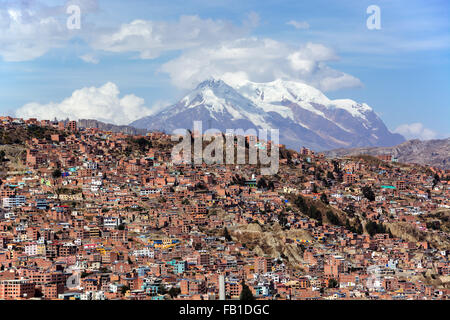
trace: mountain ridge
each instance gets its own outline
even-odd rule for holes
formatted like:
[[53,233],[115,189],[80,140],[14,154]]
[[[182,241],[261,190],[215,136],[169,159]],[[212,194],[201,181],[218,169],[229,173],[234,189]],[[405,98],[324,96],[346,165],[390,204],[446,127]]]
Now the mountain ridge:
[[193,90],[175,104],[155,114],[134,121],[130,125],[139,128],[151,130],[161,130],[169,132],[179,128],[190,129],[194,121],[202,121],[204,126],[215,128],[222,131],[229,129],[257,129],[280,128],[280,143],[295,149],[305,146],[318,151],[333,149],[341,147],[351,147],[395,145],[406,140],[400,135],[391,133],[382,121],[366,103],[358,103],[349,99],[330,100],[319,90],[303,83],[284,80],[277,80],[266,83],[257,83],[245,81],[232,86],[219,79],[209,79],[202,82]]
[[109,123],[106,123],[98,120],[92,119],[80,119],[77,121],[77,125],[82,128],[95,128],[106,131],[117,132],[115,133],[120,132],[122,133],[135,135],[138,134],[145,135],[148,131],[149,130],[136,128],[135,127],[127,125],[117,125]]
[[450,159],[448,155],[450,154],[450,138],[444,139],[422,140],[415,139],[409,140],[396,146],[388,147],[377,147],[342,149],[329,150],[324,152],[325,156],[333,158],[347,156],[354,156],[364,154],[375,156],[386,154],[390,154],[395,157],[401,162],[406,163],[412,163],[422,165],[426,165],[444,169],[450,169]]

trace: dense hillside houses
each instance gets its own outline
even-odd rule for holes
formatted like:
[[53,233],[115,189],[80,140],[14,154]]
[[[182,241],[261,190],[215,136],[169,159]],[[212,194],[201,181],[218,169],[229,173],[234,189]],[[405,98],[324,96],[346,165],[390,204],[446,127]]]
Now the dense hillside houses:
[[257,299],[448,299],[450,295],[450,236],[450,172],[438,168],[400,163],[388,155],[376,157],[359,155],[331,159],[306,147],[293,151],[280,146],[280,169],[274,176],[262,176],[257,165],[207,165],[175,164],[171,157],[173,143],[167,134],[155,131],[143,135],[106,131],[96,128],[80,128],[75,121],[57,121],[0,117],[0,299],[138,300],[189,299],[217,300],[223,292],[226,299],[238,299],[245,284]]

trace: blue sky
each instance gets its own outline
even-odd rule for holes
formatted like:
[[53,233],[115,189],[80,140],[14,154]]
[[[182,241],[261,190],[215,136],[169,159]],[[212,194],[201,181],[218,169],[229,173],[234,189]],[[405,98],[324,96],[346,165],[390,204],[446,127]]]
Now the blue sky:
[[[177,100],[204,77],[226,75],[231,79],[242,77],[252,81],[272,81],[278,76],[305,82],[320,88],[329,98],[348,98],[369,104],[381,117],[389,128],[404,134],[408,138],[441,138],[450,136],[450,11],[449,1],[427,1],[327,0],[305,1],[262,0],[156,1],[141,0],[121,1],[114,0],[44,1],[0,1],[0,113],[12,115],[16,113],[41,117],[45,115],[72,116],[70,107],[92,102],[100,107],[78,111],[73,116],[91,116],[91,112],[104,115],[100,119],[122,124],[142,114],[146,115]],[[68,30],[65,23],[70,15],[64,11],[73,3],[81,8],[81,29]],[[381,30],[368,30],[366,21],[370,15],[365,12],[370,5],[379,5],[381,16]],[[103,104],[110,104],[112,112],[104,112]],[[298,68],[293,67],[294,58]]]

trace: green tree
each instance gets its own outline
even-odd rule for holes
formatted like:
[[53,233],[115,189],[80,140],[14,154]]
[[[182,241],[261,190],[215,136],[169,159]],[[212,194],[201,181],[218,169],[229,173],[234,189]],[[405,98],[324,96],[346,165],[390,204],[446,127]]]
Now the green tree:
[[302,196],[298,196],[296,200],[295,201],[296,206],[300,209],[301,212],[306,214],[308,207],[305,200]]
[[296,206],[300,209],[300,211],[311,218],[316,219],[319,223],[320,226],[322,222],[322,215],[321,211],[317,209],[317,208],[314,204],[308,205],[305,200],[302,196],[298,196],[296,200],[294,202]]
[[164,284],[162,283],[161,283],[158,288],[158,290],[159,294],[163,295],[167,293],[167,290]]
[[228,229],[225,227],[224,230],[224,236],[227,242],[228,241],[232,241],[232,238],[230,234],[229,233]]
[[108,273],[111,271],[109,269],[105,267],[102,267],[99,269],[100,273]]
[[389,238],[393,239],[394,237],[390,229],[388,229]]
[[60,175],[62,174],[60,169],[55,169],[52,173],[52,177],[56,179],[62,176]]
[[267,185],[268,186],[266,181],[264,177],[263,177],[258,181],[257,186],[257,188],[260,189],[267,189]]
[[369,186],[364,186],[362,189],[363,195],[370,201],[374,201],[375,199],[375,195],[371,187]]
[[386,229],[383,225],[383,224],[372,221],[370,221],[366,223],[366,231],[370,234],[368,235],[372,236],[379,233],[387,233],[386,230]]
[[347,213],[350,217],[353,217],[356,211],[355,212],[355,208],[353,204],[351,202],[347,207],[342,210]]
[[440,178],[438,174],[436,173],[435,173],[433,181],[432,188],[433,188],[440,182]]
[[123,295],[129,290],[131,289],[129,287],[124,285],[124,286],[121,287],[121,292]]
[[327,174],[327,179],[334,180],[335,178],[332,172],[330,171],[328,171]]
[[173,287],[173,286],[169,289],[168,293],[172,299],[173,298],[174,298],[178,296],[181,292],[180,288],[176,287]]
[[329,279],[328,283],[328,287],[331,288],[338,288],[339,286],[339,284],[337,280],[333,278]]
[[426,222],[426,226],[428,229],[439,230],[440,230],[440,221],[436,220],[428,222]]
[[281,212],[278,216],[279,224],[283,227],[285,227],[287,225],[288,221],[285,214],[283,213],[285,212]]
[[255,300],[255,299],[252,292],[251,292],[250,288],[246,285],[244,280],[242,280],[242,289],[240,295],[240,300]]
[[330,210],[329,209],[326,213],[326,216],[329,222],[334,225],[338,226],[342,225],[341,224],[340,220],[336,214],[335,214]]
[[345,228],[350,231],[354,233],[355,233],[355,229],[352,225],[351,227],[350,221],[346,218],[345,224]]
[[357,219],[356,229],[356,233],[360,235],[364,234],[363,233],[363,228],[361,223],[359,219]]
[[324,193],[322,193],[320,199],[321,201],[327,205],[329,204],[329,202],[326,194]]
[[145,138],[142,137],[134,141],[138,144],[140,151],[145,152],[147,149],[152,147],[152,145],[151,141],[150,141]]

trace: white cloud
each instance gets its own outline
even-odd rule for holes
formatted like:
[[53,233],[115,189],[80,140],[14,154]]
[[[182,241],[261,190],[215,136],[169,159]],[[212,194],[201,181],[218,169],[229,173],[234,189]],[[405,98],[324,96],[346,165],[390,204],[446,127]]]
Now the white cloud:
[[53,48],[63,47],[74,35],[81,34],[76,30],[69,30],[66,23],[69,16],[66,12],[66,8],[70,5],[78,5],[83,15],[97,10],[97,0],[70,0],[65,5],[53,6],[48,6],[39,1],[8,1],[0,6],[0,56],[5,61],[12,62],[16,62],[32,60],[43,55]]
[[92,54],[86,54],[79,57],[85,62],[88,63],[97,64],[99,63],[99,59]]
[[153,59],[158,57],[165,52],[177,50],[183,50],[194,47],[205,46],[242,35],[250,28],[255,26],[258,22],[258,17],[255,13],[251,13],[248,17],[249,21],[245,22],[243,27],[236,27],[232,23],[222,20],[202,19],[197,16],[181,16],[177,22],[173,22],[141,20],[135,20],[129,23],[123,24],[116,30],[100,34],[92,40],[91,45],[96,49],[112,52],[138,52],[141,59]]
[[360,86],[360,80],[352,76],[331,68],[325,63],[338,59],[333,50],[320,44],[308,43],[301,46],[295,47],[270,39],[261,39],[253,37],[229,41],[224,41],[219,44],[212,46],[194,48],[183,53],[179,57],[164,64],[160,70],[169,74],[174,85],[181,88],[190,88],[207,78],[211,77],[224,79],[231,83],[246,79],[257,82],[268,82],[279,78],[300,81],[310,84],[324,91],[335,90],[342,88]]
[[407,139],[413,139],[428,140],[437,138],[438,134],[434,131],[430,129],[423,127],[425,126],[421,123],[414,123],[410,124],[403,124],[397,127],[397,128],[393,131],[402,135]]
[[158,101],[154,102],[150,110],[150,112],[148,115],[157,113],[158,112],[173,104],[174,103],[166,100],[156,100]]
[[16,9],[0,9],[0,20],[4,21],[0,27],[0,56],[6,61],[24,61],[34,59],[44,54],[51,48],[60,46],[62,41],[67,38],[67,31],[64,27],[56,18],[49,16],[40,16],[35,12]]
[[[224,20],[201,19],[197,16],[181,16],[178,21],[166,22],[143,20],[136,20],[122,25],[111,32],[104,32],[99,34],[92,39],[91,44],[95,49],[118,53],[127,52],[137,52],[140,59],[154,59],[170,51],[180,50],[181,54],[176,58],[169,61],[161,66],[160,71],[169,74],[173,84],[181,88],[192,88],[202,81],[211,77],[232,79],[246,79],[259,82],[271,81],[281,78],[306,82],[325,91],[362,85],[359,79],[329,67],[326,63],[338,59],[336,55],[332,49],[321,44],[309,43],[299,46],[294,46],[267,38],[261,39],[246,36],[249,30],[259,24],[259,16],[255,13],[250,13],[240,28]],[[297,27],[307,25],[297,22]]]
[[252,28],[258,26],[260,22],[260,17],[257,13],[252,11],[252,12],[249,13],[247,17],[249,19],[246,21],[244,21],[244,25],[246,25]]
[[304,21],[299,21],[291,20],[285,24],[290,25],[297,29],[309,29],[310,26],[308,22]]
[[351,75],[326,67],[328,70],[323,72],[324,77],[320,79],[320,83],[318,87],[324,91],[331,91],[338,90],[344,88],[358,87],[362,87],[363,85],[359,79]]
[[34,102],[26,104],[16,111],[16,116],[24,118],[53,119],[54,118],[63,119],[67,118],[75,120],[82,119],[94,119],[109,123],[124,125],[145,116],[152,114],[155,111],[145,106],[144,99],[131,94],[120,97],[120,91],[116,84],[109,82],[100,87],[87,87],[74,91],[71,96],[58,103],[51,102],[47,104],[41,104]]
[[[240,26],[224,20],[203,19],[198,16],[181,16],[177,21],[161,21],[135,20],[112,29],[89,28],[82,21],[82,29],[79,33],[66,29],[67,14],[65,11],[66,5],[75,3],[81,5],[83,14],[97,10],[97,2],[93,0],[73,0],[64,6],[47,7],[36,1],[17,6],[7,5],[5,9],[0,9],[0,56],[6,61],[26,61],[42,56],[52,48],[63,47],[74,34],[84,38],[94,51],[78,57],[87,63],[97,64],[102,51],[121,53],[134,52],[142,59],[153,59],[172,51],[180,51],[180,55],[161,66],[160,71],[168,73],[176,86],[183,88],[190,88],[207,78],[246,79],[259,82],[271,81],[280,78],[305,82],[325,91],[362,85],[357,78],[331,68],[326,63],[338,59],[333,50],[321,44],[307,43],[298,47],[270,39],[249,38],[248,33],[259,24],[259,16],[252,11]],[[290,21],[295,27],[306,27],[305,23]],[[97,32],[87,33],[84,29]]]

